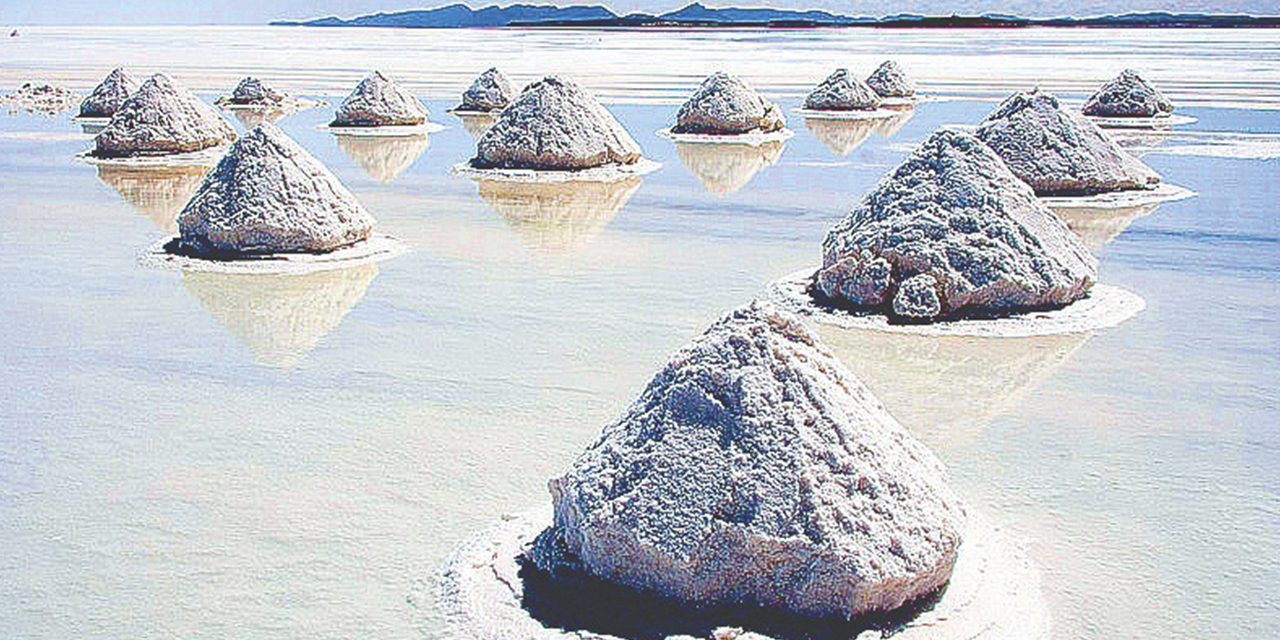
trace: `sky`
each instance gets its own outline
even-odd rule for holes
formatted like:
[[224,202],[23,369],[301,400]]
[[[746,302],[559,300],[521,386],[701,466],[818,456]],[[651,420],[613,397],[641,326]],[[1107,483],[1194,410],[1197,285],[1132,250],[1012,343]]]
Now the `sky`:
[[[331,15],[347,17],[383,11],[395,11],[453,4],[456,0],[275,0],[268,2],[237,2],[221,0],[0,0],[0,20],[9,25],[44,24],[162,25],[167,24],[263,24],[275,19],[317,17]],[[1280,0],[898,0],[894,2],[873,0],[702,0],[707,6],[767,6],[798,9],[823,9],[841,14],[878,16],[904,12],[928,14],[975,14],[995,12],[1027,16],[1093,15],[1154,10],[1225,13],[1234,12],[1272,15],[1280,14]],[[658,13],[681,7],[693,0],[519,0],[530,4],[602,4],[620,13],[639,11]],[[487,6],[495,2],[481,1],[466,2],[474,7]],[[511,4],[518,0],[501,0],[498,4]]]

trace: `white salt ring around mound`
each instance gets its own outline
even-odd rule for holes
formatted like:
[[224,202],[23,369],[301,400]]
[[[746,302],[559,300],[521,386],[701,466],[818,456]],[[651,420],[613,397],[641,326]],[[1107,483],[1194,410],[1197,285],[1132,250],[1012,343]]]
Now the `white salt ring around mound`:
[[105,126],[110,123],[112,117],[91,117],[73,116],[71,119],[74,123],[83,125],[94,126]]
[[1141,296],[1119,287],[1097,283],[1093,286],[1088,297],[1056,310],[1033,311],[1011,316],[986,319],[977,318],[943,321],[927,324],[904,324],[890,323],[888,318],[882,314],[863,313],[817,304],[807,291],[816,268],[795,272],[769,285],[766,298],[814,322],[847,328],[932,336],[966,336],[1000,338],[1004,337],[1015,338],[1080,333],[1116,326],[1135,316],[1146,308],[1146,302]]
[[868,120],[887,119],[902,115],[906,111],[889,109],[855,110],[821,110],[797,108],[792,112],[806,119],[836,120],[847,121]]
[[642,158],[638,162],[628,165],[611,165],[579,170],[544,170],[522,169],[482,169],[473,167],[468,163],[455,164],[451,171],[455,174],[478,180],[493,180],[511,182],[536,183],[599,182],[614,182],[648,174],[662,167],[661,163]]
[[1179,125],[1191,124],[1199,121],[1195,117],[1178,114],[1171,114],[1166,116],[1146,117],[1109,117],[1085,115],[1085,117],[1101,128],[1136,129],[1161,129]]
[[230,111],[268,111],[278,109],[282,110],[297,111],[326,106],[327,102],[320,100],[316,100],[297,98],[278,103],[233,103],[230,97],[223,97],[214,102],[219,108]]
[[166,238],[151,245],[139,258],[139,264],[153,268],[234,274],[284,275],[309,273],[343,268],[382,261],[403,254],[407,249],[403,242],[393,237],[382,234],[375,234],[363,241],[326,253],[284,253],[249,255],[242,257],[226,259],[209,259],[171,253],[164,248],[177,237]]
[[199,151],[159,155],[118,156],[108,157],[100,157],[92,155],[92,150],[86,151],[76,155],[78,159],[90,164],[113,167],[128,168],[198,167],[214,167],[231,146],[227,144],[208,148]]
[[497,109],[490,111],[462,110],[463,109],[448,109],[446,112],[461,118],[466,118],[470,117],[474,118],[491,117],[495,118],[501,113],[502,109]]
[[927,98],[917,95],[905,97],[880,97],[880,106],[885,107],[906,107],[913,106]]
[[1175,185],[1162,182],[1156,189],[1146,190],[1129,190],[1103,193],[1086,196],[1057,196],[1039,197],[1040,202],[1051,208],[1092,209],[1118,209],[1131,208],[1180,200],[1197,196],[1197,192]]
[[730,144],[758,146],[768,143],[786,141],[795,135],[792,130],[785,128],[777,131],[767,132],[753,131],[741,134],[707,134],[675,133],[668,127],[655,132],[660,136],[681,143],[716,144]]
[[320,125],[320,129],[339,136],[360,137],[409,137],[420,136],[444,130],[447,126],[432,122],[428,122],[418,125],[386,125],[359,127]]
[[[1050,614],[1041,590],[1040,575],[1019,538],[970,509],[965,535],[949,585],[937,603],[893,634],[894,640],[1047,640],[1051,635]],[[447,637],[480,640],[620,640],[615,637],[582,630],[572,632],[545,627],[522,607],[523,588],[517,558],[528,544],[553,521],[549,505],[517,516],[504,516],[503,521],[466,542],[454,552],[434,579],[436,606],[448,629]],[[869,631],[858,636],[880,638],[880,631]],[[769,640],[767,636],[753,635],[757,640]]]

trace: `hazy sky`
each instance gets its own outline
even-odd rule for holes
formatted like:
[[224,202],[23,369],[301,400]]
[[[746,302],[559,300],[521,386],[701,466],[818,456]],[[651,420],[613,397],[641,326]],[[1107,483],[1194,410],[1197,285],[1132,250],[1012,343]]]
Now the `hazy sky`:
[[[438,6],[455,3],[448,0],[276,0],[265,2],[247,2],[227,0],[0,0],[0,24],[259,24],[280,18],[297,18],[336,15],[346,17],[376,12]],[[708,6],[768,6],[792,8],[818,8],[851,15],[883,15],[902,12],[971,14],[987,12],[1002,12],[1027,16],[1088,15],[1143,10],[1242,12],[1271,15],[1280,13],[1280,0],[898,0],[892,2],[877,0],[703,0]],[[622,13],[637,11],[656,13],[680,7],[693,0],[522,0],[532,4],[602,4]],[[484,0],[466,3],[476,8],[494,3]],[[503,0],[497,4],[511,4],[517,0]]]

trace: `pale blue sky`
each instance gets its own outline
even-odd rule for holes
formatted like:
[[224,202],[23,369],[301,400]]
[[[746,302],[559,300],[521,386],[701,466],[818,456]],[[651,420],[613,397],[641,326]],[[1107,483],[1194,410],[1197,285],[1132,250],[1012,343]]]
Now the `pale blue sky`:
[[[259,24],[281,18],[302,18],[329,15],[351,16],[382,11],[391,11],[453,4],[447,0],[274,0],[267,2],[244,2],[224,0],[4,0],[0,4],[0,24]],[[708,6],[768,6],[792,8],[817,8],[853,15],[882,15],[904,12],[934,14],[999,12],[1030,16],[1085,15],[1152,10],[1255,13],[1272,15],[1280,13],[1280,0],[896,0],[745,0],[739,3],[731,0],[703,0]],[[603,4],[620,13],[639,11],[656,13],[680,7],[692,0],[523,0],[528,3],[549,4]],[[493,2],[467,2],[474,7],[487,6]],[[506,0],[498,4],[511,4],[517,0]]]

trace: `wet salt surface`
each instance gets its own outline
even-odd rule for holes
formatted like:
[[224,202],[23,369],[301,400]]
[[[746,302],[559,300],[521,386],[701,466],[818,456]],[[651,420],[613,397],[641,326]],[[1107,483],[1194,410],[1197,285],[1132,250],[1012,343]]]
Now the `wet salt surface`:
[[[407,600],[460,542],[510,513],[548,500],[545,484],[631,402],[665,358],[728,308],[758,294],[771,280],[817,262],[825,230],[938,125],[978,122],[993,106],[984,101],[927,102],[895,131],[813,131],[787,110],[795,137],[767,156],[688,154],[652,132],[669,125],[675,108],[627,103],[610,106],[661,169],[617,191],[586,198],[572,192],[494,190],[448,171],[474,153],[472,134],[445,111],[457,96],[430,92],[433,119],[448,125],[426,144],[347,147],[323,130],[332,109],[309,110],[283,118],[280,125],[331,168],[409,252],[375,266],[259,282],[240,276],[149,270],[134,264],[138,253],[170,232],[162,213],[192,187],[190,176],[104,173],[72,157],[91,144],[67,118],[0,115],[0,275],[7,340],[0,362],[0,636],[19,638],[422,638],[440,633],[429,601]],[[964,496],[1028,542],[1060,637],[1273,637],[1280,629],[1271,591],[1280,580],[1280,453],[1273,443],[1280,390],[1280,233],[1275,159],[1151,153],[1143,159],[1174,182],[1200,194],[1121,221],[1100,246],[1102,280],[1142,294],[1149,308],[1119,327],[1087,335],[1020,339],[1007,347],[976,339],[868,335],[823,328],[823,336],[897,416],[945,460]],[[1205,51],[1237,96],[1273,95],[1274,47],[1240,44]],[[1190,106],[1186,131],[1280,136],[1271,113]],[[1226,35],[1194,33],[1190,43],[1148,44],[1169,57]],[[97,75],[85,62],[52,57],[49,74]],[[665,80],[681,97],[705,74],[701,68]],[[388,60],[408,34],[381,32],[376,44]],[[690,47],[708,56],[725,36],[698,34]],[[202,98],[225,93],[246,70],[234,69]],[[94,35],[117,53],[130,50],[109,29]],[[579,33],[537,35],[558,46],[576,43]]]

